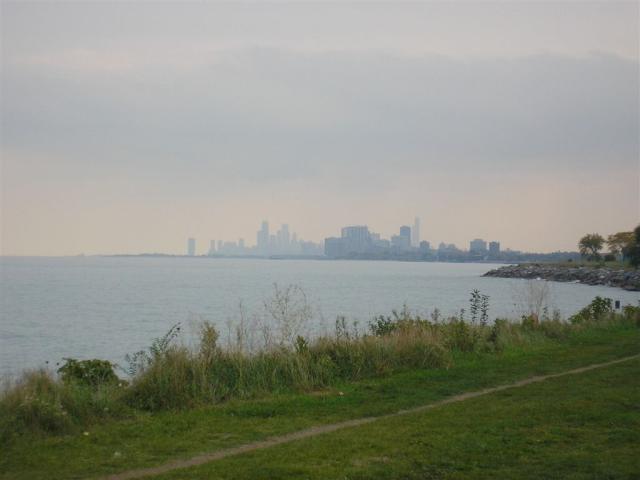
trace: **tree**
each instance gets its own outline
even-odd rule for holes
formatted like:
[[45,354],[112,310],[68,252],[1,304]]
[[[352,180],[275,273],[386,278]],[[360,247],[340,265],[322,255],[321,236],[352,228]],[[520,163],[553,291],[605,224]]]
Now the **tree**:
[[599,252],[603,247],[605,240],[601,235],[596,233],[591,233],[593,234],[588,234],[582,237],[578,245],[581,255],[591,260],[596,260],[600,258]]
[[635,228],[634,232],[634,241],[628,250],[627,257],[633,267],[637,268],[640,266],[640,224]]
[[614,234],[608,236],[606,242],[608,246],[610,253],[617,255],[621,255],[626,258],[631,248],[635,242],[635,235],[633,231],[627,232],[618,232]]

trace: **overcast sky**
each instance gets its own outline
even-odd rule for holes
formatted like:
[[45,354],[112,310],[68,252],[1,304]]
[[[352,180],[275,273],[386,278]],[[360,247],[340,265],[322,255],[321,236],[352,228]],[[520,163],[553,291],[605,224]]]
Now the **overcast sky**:
[[423,238],[437,245],[441,240],[466,248],[473,237],[501,241],[503,247],[533,251],[575,250],[578,237],[587,232],[611,233],[632,228],[640,221],[639,22],[638,2],[463,3],[225,3],[2,3],[1,109],[2,157],[2,254],[45,255],[158,252],[184,253],[188,236],[195,236],[203,253],[211,239],[255,241],[255,232],[264,218],[274,227],[284,222],[305,239],[319,241],[349,224],[364,224],[387,237],[420,215]]

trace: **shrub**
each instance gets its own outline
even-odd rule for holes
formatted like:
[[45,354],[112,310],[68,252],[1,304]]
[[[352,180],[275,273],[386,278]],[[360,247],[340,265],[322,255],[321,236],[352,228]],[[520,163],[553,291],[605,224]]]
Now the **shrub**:
[[612,300],[609,298],[603,298],[597,295],[591,303],[569,319],[572,324],[594,321],[601,321],[605,319],[613,313]]
[[78,360],[71,358],[65,358],[65,364],[57,370],[61,375],[63,382],[67,383],[76,382],[84,385],[95,386],[105,384],[116,384],[119,380],[113,369],[114,365],[108,361],[96,359],[90,360]]

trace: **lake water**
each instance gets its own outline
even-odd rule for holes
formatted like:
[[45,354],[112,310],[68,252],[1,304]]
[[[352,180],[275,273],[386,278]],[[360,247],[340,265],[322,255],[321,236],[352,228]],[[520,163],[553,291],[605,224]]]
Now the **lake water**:
[[[474,288],[490,296],[490,317],[520,318],[526,303],[526,280],[483,278],[482,274],[496,266],[487,264],[420,263],[398,262],[240,259],[110,257],[26,258],[0,257],[0,375],[11,375],[21,370],[46,365],[53,366],[64,357],[107,359],[122,364],[124,355],[147,347],[153,338],[161,336],[175,323],[182,322],[187,332],[202,318],[217,324],[224,337],[230,323],[238,322],[240,301],[250,319],[263,313],[263,302],[272,297],[274,282],[281,286],[296,284],[305,291],[313,311],[307,330],[310,335],[332,330],[337,314],[365,326],[374,315],[385,314],[406,304],[412,311],[427,315],[436,307],[445,315],[454,314],[462,308],[468,309],[469,294]],[[558,309],[565,317],[574,313],[598,295],[620,300],[625,304],[636,304],[640,297],[637,292],[627,292],[619,289],[550,282],[548,302],[550,310]]]

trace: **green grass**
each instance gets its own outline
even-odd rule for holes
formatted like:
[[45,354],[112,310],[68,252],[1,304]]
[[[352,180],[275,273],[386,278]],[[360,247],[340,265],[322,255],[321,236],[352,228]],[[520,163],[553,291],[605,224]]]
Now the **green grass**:
[[573,376],[567,376],[450,405],[426,412],[381,420],[374,423],[247,454],[155,477],[163,480],[205,478],[234,479],[271,479],[275,478],[318,479],[334,478],[349,479],[417,479],[434,478],[467,479],[569,478],[578,479],[636,479],[640,477],[640,458],[637,453],[640,439],[640,360],[635,360]]
[[533,263],[544,263],[545,265],[572,268],[582,267],[593,268],[607,268],[613,270],[627,270],[631,271],[636,269],[627,261],[614,260],[612,261],[606,261],[602,260],[592,261],[584,259],[581,259],[576,261],[552,262],[548,263],[540,262],[530,262]]
[[[0,478],[25,479],[83,478],[160,464],[170,459],[183,458],[313,426],[347,419],[383,414],[431,402],[458,393],[501,384],[539,374],[554,372],[640,353],[640,330],[633,322],[585,326],[554,339],[542,334],[527,337],[525,343],[507,345],[502,352],[470,352],[452,351],[450,368],[399,370],[388,376],[352,382],[342,381],[322,390],[305,393],[293,392],[268,395],[262,398],[245,400],[235,399],[222,404],[183,410],[148,413],[133,409],[128,419],[99,422],[89,428],[87,436],[80,431],[61,436],[30,434],[15,437],[4,446],[0,458]],[[323,458],[312,455],[302,458],[298,451],[289,463],[275,454],[266,472],[274,472],[269,478],[279,478],[278,471],[296,478],[319,476],[323,471],[313,472],[309,465],[316,465]],[[225,472],[240,476],[251,473],[250,467],[242,467],[244,460],[249,465],[262,455],[269,459],[268,451],[196,469],[192,472]],[[369,476],[366,469],[379,467],[383,471],[411,474],[415,458],[387,470],[386,461],[376,467],[374,460],[349,467],[362,470],[363,479]],[[455,407],[458,416],[474,417],[478,412],[467,401]],[[389,445],[381,445],[377,457],[390,457],[386,450]],[[505,411],[494,422],[504,422],[512,414]],[[297,444],[286,447],[296,451]],[[586,411],[584,421],[592,415]],[[575,415],[583,415],[579,407]]]

